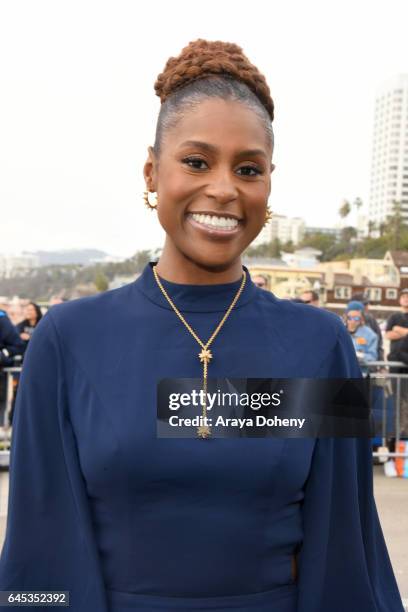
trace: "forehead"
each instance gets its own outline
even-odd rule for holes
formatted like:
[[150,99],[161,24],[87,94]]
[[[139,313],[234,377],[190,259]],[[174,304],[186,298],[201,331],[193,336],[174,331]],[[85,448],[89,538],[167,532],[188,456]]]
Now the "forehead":
[[361,316],[361,314],[362,314],[360,310],[351,310],[346,313],[350,316]]
[[186,140],[209,142],[224,152],[251,149],[263,149],[267,155],[271,156],[271,149],[265,128],[265,124],[257,113],[243,102],[215,98],[203,100],[184,111],[174,127],[169,129],[166,133],[165,142],[171,147],[181,147]]

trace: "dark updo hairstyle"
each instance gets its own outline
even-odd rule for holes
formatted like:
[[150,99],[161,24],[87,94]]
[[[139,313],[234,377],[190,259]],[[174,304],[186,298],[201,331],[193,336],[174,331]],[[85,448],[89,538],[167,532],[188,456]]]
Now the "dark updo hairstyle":
[[158,117],[154,147],[155,154],[159,155],[164,133],[168,128],[174,127],[185,111],[192,109],[205,98],[219,98],[240,101],[257,113],[264,125],[267,136],[272,149],[274,142],[272,123],[274,116],[274,104],[265,77],[248,59],[237,44],[199,39],[188,44],[178,57],[169,58],[162,73],[158,77],[155,84],[155,90],[162,103]]

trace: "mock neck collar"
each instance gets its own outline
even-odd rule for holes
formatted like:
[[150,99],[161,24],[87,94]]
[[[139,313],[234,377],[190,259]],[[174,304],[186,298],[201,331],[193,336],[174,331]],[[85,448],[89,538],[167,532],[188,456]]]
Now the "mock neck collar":
[[[233,282],[207,285],[182,284],[169,281],[160,277],[161,283],[178,309],[183,312],[226,312],[241,284],[242,279]],[[150,301],[163,308],[173,310],[157,284],[153,271],[153,267],[158,262],[149,262],[145,267],[142,273],[135,281],[136,286]],[[257,289],[250,276],[248,269],[242,266],[248,276],[243,290],[234,309],[241,308],[255,296]]]

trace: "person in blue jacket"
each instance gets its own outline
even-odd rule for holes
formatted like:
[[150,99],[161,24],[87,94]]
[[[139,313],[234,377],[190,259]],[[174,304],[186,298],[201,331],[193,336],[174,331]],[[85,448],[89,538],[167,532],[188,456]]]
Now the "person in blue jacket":
[[16,405],[11,452],[10,493],[6,537],[0,563],[0,590],[69,591],[72,612],[186,611],[239,612],[403,612],[403,608],[379,522],[373,492],[370,439],[360,438],[215,437],[202,425],[194,437],[166,438],[157,436],[157,383],[164,378],[323,378],[362,377],[353,346],[340,317],[322,310],[284,300],[255,286],[241,256],[270,216],[267,207],[271,186],[274,106],[266,80],[236,44],[200,40],[190,43],[177,58],[170,58],[155,84],[161,103],[154,146],[149,148],[144,171],[147,205],[155,209],[167,236],[159,262],[150,261],[135,281],[116,290],[53,307],[38,325],[28,348]]
[[358,358],[363,363],[378,360],[378,335],[365,323],[364,310],[364,303],[352,299],[346,306],[345,319],[346,325],[351,337]]

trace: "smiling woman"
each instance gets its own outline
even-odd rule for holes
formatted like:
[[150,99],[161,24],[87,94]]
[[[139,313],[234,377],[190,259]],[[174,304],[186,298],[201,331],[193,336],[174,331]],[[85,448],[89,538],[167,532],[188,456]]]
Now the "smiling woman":
[[[208,610],[217,612],[402,612],[402,605],[381,530],[373,496],[370,440],[353,438],[300,438],[264,437],[253,428],[230,427],[231,435],[215,437],[206,420],[208,374],[216,379],[361,377],[353,345],[340,318],[324,310],[280,299],[254,284],[240,257],[269,217],[267,205],[271,187],[274,106],[264,77],[235,44],[199,40],[189,44],[178,57],[169,59],[155,86],[162,102],[155,138],[144,167],[147,192],[157,192],[157,216],[167,235],[159,262],[149,262],[138,279],[122,288],[53,307],[38,325],[28,348],[13,419],[9,505],[6,538],[0,562],[0,590],[69,591],[71,612],[170,612]],[[158,383],[163,379],[196,379],[202,376],[201,415],[196,437],[168,438],[158,436]],[[220,406],[210,406],[215,420],[220,417]]]

